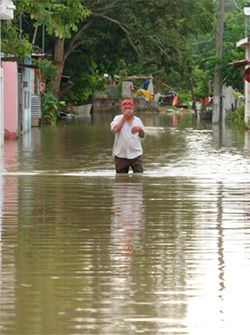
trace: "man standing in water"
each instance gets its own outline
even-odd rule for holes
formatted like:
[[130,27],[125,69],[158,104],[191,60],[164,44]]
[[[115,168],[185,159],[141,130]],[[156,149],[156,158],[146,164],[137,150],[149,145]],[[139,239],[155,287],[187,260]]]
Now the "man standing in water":
[[143,171],[142,157],[143,151],[141,143],[141,140],[145,135],[144,125],[139,117],[137,117],[133,114],[134,110],[134,104],[133,100],[129,99],[124,99],[121,104],[122,114],[116,116],[111,123],[111,131],[115,133],[115,138],[113,148],[113,154],[115,161],[116,173],[128,173],[130,166],[134,173],[142,173]]

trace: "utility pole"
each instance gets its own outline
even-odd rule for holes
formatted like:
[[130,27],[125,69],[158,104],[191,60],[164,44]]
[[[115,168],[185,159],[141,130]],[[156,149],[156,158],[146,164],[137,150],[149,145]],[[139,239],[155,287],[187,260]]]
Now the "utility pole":
[[216,42],[216,61],[214,79],[214,83],[213,104],[213,108],[212,123],[218,123],[221,121],[222,107],[222,94],[221,71],[221,67],[223,51],[223,44],[224,22],[224,0],[217,0],[216,3],[216,34],[215,38]]

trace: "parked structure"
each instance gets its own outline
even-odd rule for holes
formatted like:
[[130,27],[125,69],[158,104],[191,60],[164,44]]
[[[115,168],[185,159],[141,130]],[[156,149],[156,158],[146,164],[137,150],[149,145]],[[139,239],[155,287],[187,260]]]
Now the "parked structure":
[[3,122],[4,128],[4,139],[16,139],[18,136],[18,115],[17,111],[18,101],[18,85],[17,81],[18,75],[17,62],[2,62],[4,82],[3,97],[3,102],[4,111],[3,115],[4,123]]
[[[1,30],[0,32],[0,148],[3,144],[4,138],[4,94],[3,92],[4,78],[1,59]],[[14,17],[14,11],[16,7],[15,6],[12,0],[0,0],[0,21],[3,20],[12,20]],[[1,29],[1,25],[0,28]]]
[[[21,60],[14,57],[3,58],[0,47],[0,146],[4,144],[4,139],[17,139],[20,135],[30,131],[31,127],[40,125],[41,113],[40,81],[39,70],[37,67],[32,65],[32,59],[30,55]],[[9,20],[13,19],[15,6],[11,0],[0,0],[0,20]]]
[[[132,76],[128,77],[120,83],[116,83],[115,80],[111,81],[107,87],[107,92],[103,92],[100,94],[96,94],[93,99],[93,112],[97,112],[99,111],[103,112],[107,111],[112,112],[118,112],[120,109],[120,105],[121,99],[130,98],[134,100],[135,104],[135,110],[139,111],[144,110],[159,111],[159,103],[153,100],[154,92],[152,80],[152,75],[149,76]],[[147,89],[142,88],[143,85],[136,87],[134,84],[135,81],[145,81],[145,80],[149,82],[147,88]]]
[[39,126],[41,117],[41,106],[40,83],[40,79],[39,70],[36,66],[32,65],[31,56],[28,56],[23,59],[9,58],[4,58],[3,63],[2,61],[4,71],[3,82],[3,111],[3,121],[0,123],[3,125],[4,139],[16,139],[21,135],[26,133],[30,130],[32,126]]
[[40,72],[37,66],[32,65],[32,57],[37,57],[37,54],[31,57],[25,57],[23,61],[19,63],[19,115],[23,115],[20,119],[21,134],[30,130],[31,127],[40,125],[41,115],[41,96],[40,92],[41,80]]

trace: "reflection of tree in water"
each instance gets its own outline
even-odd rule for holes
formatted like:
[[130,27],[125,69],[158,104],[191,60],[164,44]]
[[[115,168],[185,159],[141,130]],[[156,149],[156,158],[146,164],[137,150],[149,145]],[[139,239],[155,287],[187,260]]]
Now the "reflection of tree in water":
[[140,245],[139,236],[144,227],[144,214],[143,191],[142,176],[119,175],[116,179],[113,189],[112,223],[111,228],[111,232],[112,244],[115,249],[115,254],[126,256],[132,255],[135,248],[139,248]]

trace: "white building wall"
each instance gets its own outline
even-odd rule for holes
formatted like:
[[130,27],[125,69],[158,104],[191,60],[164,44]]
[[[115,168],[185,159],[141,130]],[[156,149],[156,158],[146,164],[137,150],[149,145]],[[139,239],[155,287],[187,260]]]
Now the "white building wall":
[[3,95],[3,70],[1,66],[0,68],[0,147],[2,147],[4,142],[4,112]]

